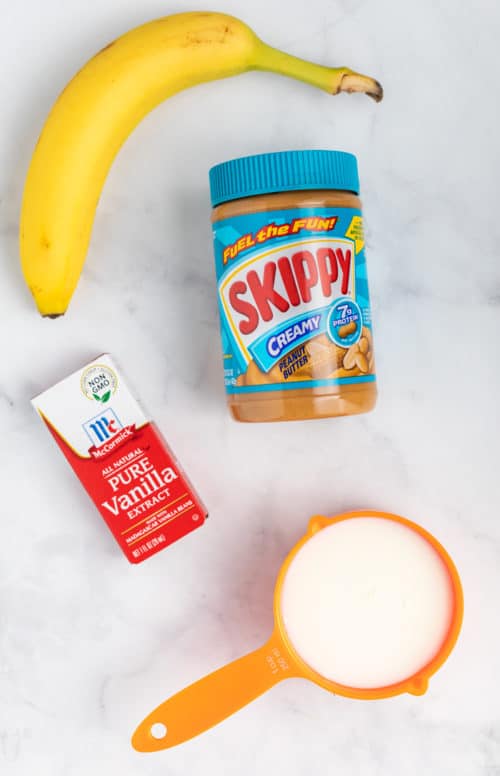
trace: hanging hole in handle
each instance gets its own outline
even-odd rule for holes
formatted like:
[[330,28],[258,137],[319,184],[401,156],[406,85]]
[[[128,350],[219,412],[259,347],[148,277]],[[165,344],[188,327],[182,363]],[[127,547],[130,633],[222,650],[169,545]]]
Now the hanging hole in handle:
[[167,734],[167,727],[162,723],[155,723],[150,727],[150,732],[152,737],[157,740],[161,740],[165,738]]

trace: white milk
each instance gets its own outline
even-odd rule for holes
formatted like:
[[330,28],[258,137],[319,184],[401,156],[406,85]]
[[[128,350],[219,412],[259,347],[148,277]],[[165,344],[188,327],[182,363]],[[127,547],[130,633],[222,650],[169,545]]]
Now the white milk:
[[282,588],[281,609],[285,629],[296,651],[306,663],[323,677],[353,688],[376,688],[394,684],[415,674],[431,660],[442,644],[449,628],[453,609],[453,593],[447,568],[431,545],[416,532],[402,524],[386,519],[361,516],[334,524],[320,531],[304,544],[290,564]]

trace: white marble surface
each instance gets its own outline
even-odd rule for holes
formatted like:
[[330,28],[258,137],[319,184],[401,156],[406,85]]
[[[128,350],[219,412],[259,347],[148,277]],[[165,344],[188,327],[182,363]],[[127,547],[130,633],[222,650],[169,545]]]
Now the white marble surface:
[[[374,776],[494,776],[500,773],[500,583],[499,462],[500,329],[498,81],[500,8],[491,0],[462,4],[447,0],[339,0],[218,2],[218,8],[244,17],[264,38],[297,54],[374,73],[385,85],[386,100],[378,106],[360,96],[335,98],[274,76],[251,74],[181,94],[148,117],[123,148],[104,189],[86,268],[68,316],[57,321],[40,319],[23,284],[17,260],[17,222],[23,179],[35,139],[52,100],[83,61],[119,33],[144,20],[189,7],[180,2],[117,0],[28,0],[2,8],[0,59],[0,422],[1,426],[0,659],[0,773],[10,776],[156,775],[310,773]],[[377,344],[380,402],[372,415],[305,424],[246,426],[231,422],[224,404],[210,232],[207,172],[211,164],[234,155],[295,147],[340,147],[357,153],[360,163]],[[191,680],[260,644],[270,631],[272,591],[278,567],[314,512],[334,513],[362,505],[399,512],[425,524],[450,550],[463,576],[467,615],[458,648],[422,698],[404,697],[372,704],[335,697],[304,681],[285,682],[224,724],[176,750],[148,756],[133,752],[128,737],[143,714]],[[209,505],[211,518],[204,528],[139,567],[130,567],[29,405],[30,396],[104,349],[119,357]]]

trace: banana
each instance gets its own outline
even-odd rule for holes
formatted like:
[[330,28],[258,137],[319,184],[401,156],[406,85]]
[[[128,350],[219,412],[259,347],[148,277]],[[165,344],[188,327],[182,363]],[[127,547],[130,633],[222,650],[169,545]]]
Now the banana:
[[40,312],[43,316],[56,317],[65,312],[75,289],[84,264],[98,200],[109,169],[118,151],[130,133],[146,114],[171,95],[199,83],[236,75],[252,69],[271,71],[303,81],[334,94],[342,91],[367,93],[379,102],[383,90],[377,81],[345,68],[329,68],[304,61],[266,45],[240,20],[220,13],[190,12],[161,18],[131,30],[104,48],[79,71],[62,92],[49,114],[33,154],[25,185],[20,224],[20,248],[23,273]]

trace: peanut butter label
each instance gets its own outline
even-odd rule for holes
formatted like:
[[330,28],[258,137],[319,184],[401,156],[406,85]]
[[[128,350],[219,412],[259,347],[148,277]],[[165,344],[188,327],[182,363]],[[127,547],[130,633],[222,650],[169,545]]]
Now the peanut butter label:
[[371,326],[371,318],[361,213],[357,209],[327,208],[290,209],[237,216],[217,222],[214,227],[214,238],[226,388],[229,393],[244,393],[262,390],[309,387],[347,382],[375,381]]

